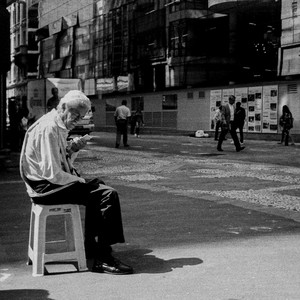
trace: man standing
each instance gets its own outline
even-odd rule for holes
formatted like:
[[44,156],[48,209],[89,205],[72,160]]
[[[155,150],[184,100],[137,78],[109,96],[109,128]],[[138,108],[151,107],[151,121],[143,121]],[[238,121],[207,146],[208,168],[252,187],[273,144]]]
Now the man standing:
[[228,129],[230,133],[234,142],[235,148],[236,146],[236,151],[239,152],[245,148],[241,146],[236,132],[236,126],[234,120],[234,113],[235,109],[234,106],[235,100],[235,96],[231,95],[230,97],[229,95],[229,103],[228,103],[223,106],[223,110],[226,126],[222,126],[222,128],[217,147],[218,152],[219,151],[223,151],[222,146],[223,141],[228,131]]
[[59,103],[58,90],[58,88],[54,87],[51,89],[52,97],[48,99],[47,104],[47,110],[48,112],[52,110],[53,108],[57,109],[56,108]]
[[234,115],[234,121],[236,126],[239,130],[240,138],[240,142],[242,146],[244,142],[244,137],[243,132],[244,124],[246,115],[245,110],[242,106],[241,108],[241,102],[237,102],[236,105],[236,109]]
[[78,175],[72,163],[77,152],[86,145],[86,141],[80,137],[68,143],[67,139],[69,131],[73,129],[78,121],[84,117],[91,107],[90,100],[80,91],[74,90],[68,92],[61,100],[58,106],[35,122],[26,132],[20,158],[20,174],[26,185],[28,193],[33,203],[42,205],[73,204],[86,206],[85,227],[85,249],[88,258],[94,258],[93,272],[116,274],[129,274],[133,272],[132,268],[122,263],[113,257],[111,245],[118,243],[124,243],[124,239],[120,205],[118,194],[114,189],[106,185],[99,179],[86,180]]
[[117,129],[116,138],[116,143],[115,148],[119,148],[121,140],[121,135],[123,135],[123,141],[124,147],[129,147],[128,143],[127,142],[128,138],[127,129],[128,125],[128,121],[131,116],[131,114],[130,109],[125,105],[127,105],[127,101],[123,99],[121,106],[117,107],[114,116]]

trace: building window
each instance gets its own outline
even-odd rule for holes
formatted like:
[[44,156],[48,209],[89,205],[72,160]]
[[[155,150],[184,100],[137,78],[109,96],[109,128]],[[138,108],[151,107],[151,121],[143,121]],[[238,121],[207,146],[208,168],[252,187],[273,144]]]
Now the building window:
[[205,98],[205,92],[203,91],[199,91],[199,98]]
[[138,97],[132,97],[131,100],[131,109],[132,111],[136,111],[139,107],[143,112],[144,108],[144,98],[140,96]]
[[162,109],[165,110],[177,110],[177,94],[171,94],[169,95],[163,95],[162,104]]

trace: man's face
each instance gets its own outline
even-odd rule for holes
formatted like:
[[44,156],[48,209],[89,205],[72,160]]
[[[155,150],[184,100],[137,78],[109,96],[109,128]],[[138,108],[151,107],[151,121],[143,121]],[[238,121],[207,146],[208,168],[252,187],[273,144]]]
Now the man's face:
[[232,106],[235,102],[235,98],[231,97],[230,99],[229,97],[229,102]]
[[62,112],[61,118],[67,129],[70,130],[74,129],[77,123],[85,116],[88,111],[87,109],[83,108],[78,109],[74,108],[66,108],[63,113]]

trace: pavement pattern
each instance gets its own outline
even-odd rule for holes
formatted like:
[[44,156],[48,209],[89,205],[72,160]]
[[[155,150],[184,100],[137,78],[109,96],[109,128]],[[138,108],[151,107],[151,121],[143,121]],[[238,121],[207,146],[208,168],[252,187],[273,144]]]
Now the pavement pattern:
[[[236,162],[224,159],[200,159],[183,157],[179,155],[162,157],[158,154],[121,150],[116,151],[106,147],[96,147],[90,146],[88,150],[82,151],[79,156],[80,159],[76,166],[84,177],[109,176],[116,183],[130,187],[145,189],[153,192],[162,191],[173,194],[195,198],[204,197],[212,201],[218,201],[226,199],[233,199],[258,204],[269,207],[275,207],[293,211],[300,211],[300,169],[296,167],[289,167],[267,164],[247,162]],[[215,184],[222,181],[222,188],[218,188]],[[186,178],[182,184],[182,178]]]

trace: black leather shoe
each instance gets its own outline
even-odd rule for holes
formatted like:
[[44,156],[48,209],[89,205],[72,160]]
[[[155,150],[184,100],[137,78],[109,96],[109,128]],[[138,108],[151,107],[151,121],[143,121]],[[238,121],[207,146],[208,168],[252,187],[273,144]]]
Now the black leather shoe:
[[223,152],[221,151],[225,151],[221,148],[217,148],[217,150]]
[[117,144],[116,143],[115,148],[119,148],[119,144]]
[[241,147],[237,149],[236,148],[236,152],[239,152],[243,150],[244,149],[246,148],[243,146]]
[[129,266],[112,257],[108,260],[104,262],[105,261],[97,260],[95,261],[92,270],[92,272],[103,273],[105,273],[113,275],[122,275],[131,274],[133,273],[133,269]]
[[129,145],[127,144],[125,144],[124,147],[129,147]]

